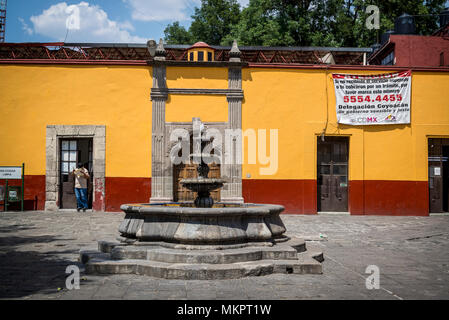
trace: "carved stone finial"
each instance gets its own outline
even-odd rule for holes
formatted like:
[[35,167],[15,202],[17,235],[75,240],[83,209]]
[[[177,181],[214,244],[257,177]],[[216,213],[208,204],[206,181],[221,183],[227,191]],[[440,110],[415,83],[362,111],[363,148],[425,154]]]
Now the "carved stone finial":
[[155,52],[155,58],[153,59],[160,61],[164,61],[165,59],[166,54],[167,54],[164,47],[163,43],[163,39],[161,38]]
[[147,43],[147,48],[151,56],[152,57],[156,56],[155,55],[157,44],[155,40],[149,40]]
[[236,39],[235,41],[234,39],[232,47],[229,54],[230,56],[230,57],[229,61],[234,62],[241,62],[241,52],[238,47]]

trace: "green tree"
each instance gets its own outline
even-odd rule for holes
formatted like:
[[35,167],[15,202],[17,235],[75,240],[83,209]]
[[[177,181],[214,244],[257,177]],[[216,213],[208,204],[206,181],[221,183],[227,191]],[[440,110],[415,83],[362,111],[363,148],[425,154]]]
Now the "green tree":
[[307,1],[289,0],[250,0],[249,6],[243,9],[239,23],[233,27],[231,34],[225,38],[225,42],[229,42],[234,38],[238,39],[239,43],[246,45],[285,46],[332,45],[338,45],[331,33],[325,35],[326,7],[326,2],[330,2],[323,0],[311,0]]
[[176,21],[172,24],[170,24],[165,28],[164,32],[165,38],[165,42],[169,44],[191,44],[192,42],[192,36],[189,31],[188,31]]
[[[228,43],[234,38],[238,39],[240,44],[249,45],[259,45],[272,46],[276,45],[291,46],[334,46],[365,47],[374,44],[382,33],[393,28],[395,19],[404,13],[416,15],[415,20],[418,34],[429,34],[437,28],[437,17],[424,15],[435,15],[441,12],[444,7],[445,0],[381,0],[327,0],[250,0],[249,6],[243,9],[239,23],[234,26],[230,34],[223,39]],[[365,22],[369,15],[365,12],[367,7],[372,4],[378,5],[380,12],[380,31],[366,29]]]
[[194,42],[203,41],[211,45],[219,45],[224,37],[230,34],[232,27],[238,23],[240,15],[240,7],[236,0],[202,0],[200,8],[195,7],[195,11],[192,17],[193,20],[188,31],[177,22],[167,25],[164,31],[165,37],[165,41],[170,44],[193,44]]
[[[202,41],[215,45],[228,45],[232,43],[233,39],[237,39],[240,45],[287,46],[326,46],[367,47],[377,42],[380,35],[387,30],[394,29],[394,20],[404,13],[414,15],[418,34],[429,34],[438,28],[437,15],[443,10],[446,0],[312,0],[250,0],[249,5],[240,12],[239,6],[235,0],[202,0],[201,8],[195,8],[195,13],[192,17],[193,21],[188,32],[191,36],[191,42]],[[366,8],[372,4],[377,5],[380,10],[380,30],[370,30],[366,28],[365,23],[370,13],[366,14]],[[173,39],[179,39],[178,34],[185,34],[178,28],[166,31],[166,38]]]
[[[395,19],[404,13],[415,15],[416,30],[418,34],[428,35],[438,28],[437,19],[437,14],[441,12],[444,7],[446,0],[391,0],[387,1],[357,0],[332,0],[330,6],[336,6],[327,12],[336,14],[330,19],[328,28],[326,28],[326,32],[332,33],[342,46],[366,47],[371,45],[379,40],[378,37],[386,31],[394,29],[394,25]],[[369,15],[365,11],[370,4],[374,4],[378,6],[380,11],[380,30],[368,30],[365,26],[365,22]]]
[[201,0],[201,8],[195,8],[195,12],[192,16],[193,21],[189,29],[189,30],[193,37],[192,38],[193,42],[203,41],[211,45],[217,45],[221,44],[223,38],[229,34],[230,34],[232,27],[238,23],[240,16],[240,7],[236,0]]

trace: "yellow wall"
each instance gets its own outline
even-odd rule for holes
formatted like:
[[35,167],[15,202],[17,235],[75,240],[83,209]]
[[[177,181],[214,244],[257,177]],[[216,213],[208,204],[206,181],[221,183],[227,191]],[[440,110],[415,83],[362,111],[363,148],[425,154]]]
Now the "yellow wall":
[[[364,126],[355,127],[336,124],[335,97],[331,73],[324,70],[258,68],[245,68],[242,73],[245,98],[242,107],[243,129],[279,129],[279,169],[275,175],[267,176],[259,174],[260,165],[244,164],[243,169],[243,178],[250,174],[252,179],[316,179],[316,138],[323,130],[329,117],[326,135],[344,135],[350,137],[350,180],[404,180],[427,181],[427,136],[449,136],[449,73],[414,72],[412,82],[412,125]],[[45,125],[58,125],[97,124],[106,125],[106,175],[110,177],[151,177],[151,111],[150,90],[152,82],[150,67],[96,66],[57,66],[35,65],[31,66],[3,65],[0,70],[0,165],[19,165],[24,161],[27,165],[26,174],[45,175]],[[190,122],[193,117],[200,117],[202,121],[227,121],[227,102],[224,96],[191,96],[171,95],[167,102],[166,121]],[[228,87],[227,68],[185,67],[167,67],[167,85],[171,88],[201,88],[224,89]],[[363,74],[384,73],[392,71],[371,71],[339,70],[333,73],[352,73]]]
[[200,89],[204,88],[213,89],[226,89],[228,85],[228,72],[227,68],[209,67],[167,67],[166,71],[167,87],[172,88],[179,88]]
[[190,95],[170,95],[166,103],[166,122],[191,122],[193,117],[200,117],[203,122],[228,122],[228,104],[225,96],[212,96]]
[[[166,104],[166,122],[191,122],[193,117],[200,117],[202,121],[209,122],[228,122],[228,109],[226,97],[222,96],[183,95],[182,95],[170,95]],[[226,89],[228,85],[228,72],[227,68],[210,67],[206,68],[192,67],[168,67],[166,72],[167,84],[167,88],[200,89],[204,88],[211,89]]]
[[[279,170],[276,176],[268,177],[258,174],[260,165],[243,165],[243,177],[250,173],[252,178],[287,179],[316,179],[316,166],[317,138],[326,126],[327,104],[329,120],[325,134],[349,136],[350,140],[349,180],[400,180],[427,181],[427,136],[445,136],[449,138],[449,90],[449,73],[414,72],[412,80],[412,125],[360,126],[337,125],[334,88],[332,78],[332,71],[327,74],[325,70],[277,69],[254,68],[243,70],[243,89],[245,93],[245,102],[243,106],[243,129],[252,128],[279,128]],[[338,70],[333,73],[367,74],[386,73],[393,71],[368,71]],[[326,101],[326,83],[328,101]]]
[[26,175],[45,175],[46,125],[106,125],[106,175],[122,177],[151,177],[151,171],[151,126],[151,103],[149,95],[152,82],[152,69],[147,67],[91,66],[52,66],[44,65],[22,66],[8,66],[2,65],[0,71],[0,165],[19,165],[26,162]]

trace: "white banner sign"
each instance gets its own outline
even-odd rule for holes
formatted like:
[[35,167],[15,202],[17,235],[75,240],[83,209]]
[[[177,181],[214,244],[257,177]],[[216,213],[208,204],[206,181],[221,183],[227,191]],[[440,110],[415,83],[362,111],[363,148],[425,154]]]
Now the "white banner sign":
[[22,179],[22,167],[0,167],[0,179]]
[[336,98],[336,105],[337,119],[338,123],[352,125],[374,125],[397,124],[410,124],[411,92],[411,70],[408,71],[390,74],[372,75],[363,75],[333,74]]

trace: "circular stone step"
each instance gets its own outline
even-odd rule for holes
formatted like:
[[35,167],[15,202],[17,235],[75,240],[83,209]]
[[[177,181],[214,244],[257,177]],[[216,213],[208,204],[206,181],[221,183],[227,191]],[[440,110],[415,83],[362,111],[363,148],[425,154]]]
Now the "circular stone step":
[[120,246],[116,247],[111,250],[111,259],[115,260],[134,259],[147,260],[171,263],[188,263],[211,264],[222,264],[272,259],[275,260],[292,260],[297,259],[297,250],[292,247],[283,245],[285,246],[244,248],[229,250],[180,250],[164,248]]
[[169,279],[193,280],[233,279],[251,276],[261,276],[275,273],[310,274],[322,274],[322,265],[306,253],[301,253],[299,259],[295,260],[266,260],[226,264],[175,264],[145,260],[107,260],[100,258],[92,258],[86,265],[86,273],[105,274],[134,274]]
[[99,251],[93,250],[80,250],[80,260],[85,264],[87,273],[110,274],[132,274],[145,275],[159,278],[193,280],[232,279],[250,276],[259,276],[277,273],[312,274],[321,274],[323,256],[321,252],[307,252],[304,240],[295,238],[284,243],[275,245],[271,247],[255,247],[220,250],[181,250],[150,246],[125,245],[117,242],[99,242]]

